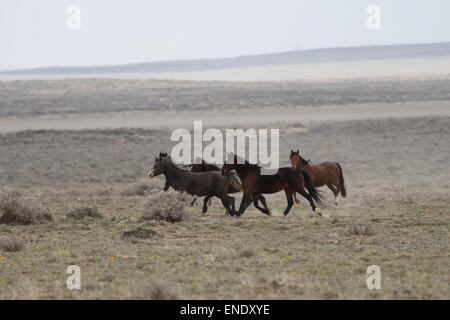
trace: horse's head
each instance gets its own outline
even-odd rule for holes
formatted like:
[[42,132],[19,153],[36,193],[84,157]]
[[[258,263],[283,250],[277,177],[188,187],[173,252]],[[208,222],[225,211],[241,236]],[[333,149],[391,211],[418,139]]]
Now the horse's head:
[[295,151],[291,150],[290,158],[292,167],[297,168],[298,168],[302,165],[310,165],[310,159],[306,160],[300,156],[302,155],[299,154],[299,150]]
[[236,168],[236,164],[234,163],[226,163],[222,166],[221,173],[224,175],[228,175],[228,173]]
[[[159,157],[155,157],[155,161],[153,166],[151,170],[148,172],[148,176],[150,177],[154,177],[159,175],[163,173],[164,171],[163,160],[165,157],[160,155],[162,154],[161,152]],[[167,153],[166,156],[167,158]]]
[[165,153],[160,152],[159,155],[159,159],[161,159],[168,156],[168,154],[164,152]]
[[237,160],[237,156],[232,153],[230,153],[227,155],[227,159],[222,167],[221,172],[224,175],[228,175],[229,172],[236,169]]
[[290,159],[292,167],[296,168],[297,167],[300,165],[301,161],[301,156],[299,154],[299,150],[295,151],[291,150]]

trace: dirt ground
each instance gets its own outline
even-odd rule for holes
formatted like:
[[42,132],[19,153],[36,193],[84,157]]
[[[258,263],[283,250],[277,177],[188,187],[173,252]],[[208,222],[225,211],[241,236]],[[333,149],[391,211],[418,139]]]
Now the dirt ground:
[[[305,200],[294,206],[287,218],[280,215],[286,204],[284,193],[266,196],[274,216],[266,216],[250,207],[241,218],[226,217],[218,199],[214,199],[208,216],[201,216],[199,206],[187,207],[182,222],[142,220],[149,197],[156,198],[164,184],[162,178],[151,179],[146,176],[155,156],[162,151],[171,151],[170,129],[121,128],[97,130],[28,130],[0,134],[0,193],[21,192],[21,200],[52,214],[52,221],[25,225],[0,223],[0,237],[16,237],[25,240],[24,248],[14,253],[0,248],[0,299],[128,299],[155,299],[155,287],[169,297],[192,299],[449,299],[450,145],[450,116],[419,116],[366,119],[263,123],[263,127],[280,128],[281,165],[289,166],[289,149],[298,149],[315,163],[327,160],[339,162],[343,168],[348,194],[335,209],[330,191],[324,188],[323,218],[312,213]],[[39,104],[47,104],[45,115],[70,113],[72,103],[57,106],[56,88],[61,88],[61,97],[71,90],[64,81],[53,80],[55,86],[47,84],[52,95],[34,102],[21,94],[23,88],[40,87],[40,92],[29,92],[30,98],[41,95],[45,86],[38,82],[1,82],[3,96],[0,112],[3,117],[41,116]],[[233,85],[215,88],[205,101],[214,101],[218,111],[236,97],[249,107],[262,107],[259,102],[270,96],[269,106],[286,106],[291,104],[289,96],[275,94],[282,88],[304,88],[298,84],[265,84],[249,96],[237,97],[226,90],[241,91]],[[444,105],[448,102],[448,91],[443,83],[427,83],[423,85],[433,91],[427,99],[416,87],[399,89],[404,83],[391,89],[393,102],[400,103],[423,101],[425,107],[435,100]],[[66,286],[66,267],[77,264],[81,269],[81,290],[69,290]],[[75,220],[66,215],[80,206],[95,206],[102,217]],[[381,290],[368,290],[366,269],[371,265],[381,266]],[[342,88],[349,83],[340,83],[332,90],[324,84],[311,85],[310,90],[329,90],[329,101],[341,100],[347,106]],[[117,107],[106,103],[98,107],[110,111],[127,109],[133,102],[128,95]],[[370,92],[374,85],[371,81],[369,87],[353,93],[360,102],[377,103],[375,96],[364,99],[363,91]],[[91,92],[86,83],[86,105],[99,100],[102,93]],[[188,83],[173,83],[181,92],[179,102],[191,96],[180,88]],[[140,228],[147,230],[146,236],[125,236]],[[188,93],[204,92],[205,82]],[[320,105],[328,105],[326,95],[319,95]],[[390,83],[379,82],[378,88],[388,88]],[[104,86],[103,80],[92,80],[98,86]],[[134,87],[126,80],[123,88]]]

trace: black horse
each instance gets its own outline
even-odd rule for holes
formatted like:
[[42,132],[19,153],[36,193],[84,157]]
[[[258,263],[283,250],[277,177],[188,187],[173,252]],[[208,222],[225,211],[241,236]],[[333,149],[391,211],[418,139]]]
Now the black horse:
[[221,199],[223,205],[230,214],[235,215],[235,199],[227,194],[230,187],[230,180],[219,172],[214,171],[204,172],[191,172],[180,168],[171,161],[170,157],[165,154],[160,154],[160,157],[155,157],[155,162],[148,174],[151,178],[163,174],[166,179],[164,190],[166,190],[170,187],[179,192],[185,192],[191,195],[205,196],[205,200],[202,212],[207,213],[206,199],[215,196]]

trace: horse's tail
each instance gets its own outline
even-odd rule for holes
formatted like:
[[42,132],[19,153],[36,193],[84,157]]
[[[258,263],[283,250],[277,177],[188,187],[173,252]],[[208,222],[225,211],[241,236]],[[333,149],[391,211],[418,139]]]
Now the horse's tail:
[[308,192],[315,201],[316,203],[321,204],[323,201],[323,197],[320,191],[314,186],[310,177],[308,173],[300,169],[300,170],[302,173],[305,181],[305,185]]
[[341,192],[342,197],[346,197],[347,195],[345,184],[345,181],[343,176],[343,172],[342,168],[340,164],[336,162],[336,164],[338,167],[340,171],[339,180]]

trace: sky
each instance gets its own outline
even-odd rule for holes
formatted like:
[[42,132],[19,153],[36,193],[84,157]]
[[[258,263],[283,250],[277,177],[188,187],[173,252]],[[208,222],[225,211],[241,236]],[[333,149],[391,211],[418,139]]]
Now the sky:
[[[450,41],[450,0],[347,0],[343,1],[327,0],[147,0],[0,0],[0,69],[13,69],[55,66],[106,65],[182,59],[215,58],[331,47],[389,44],[445,42]],[[377,5],[380,10],[380,29],[369,29],[366,22],[370,15],[365,11],[371,5]],[[66,11],[70,5],[76,5],[80,10],[78,19]],[[80,29],[73,28],[78,20]]]

